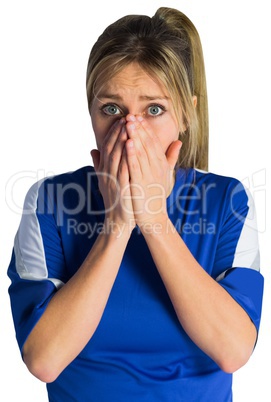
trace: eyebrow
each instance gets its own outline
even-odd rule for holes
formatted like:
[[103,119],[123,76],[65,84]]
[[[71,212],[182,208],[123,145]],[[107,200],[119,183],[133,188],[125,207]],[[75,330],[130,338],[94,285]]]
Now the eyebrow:
[[[157,100],[167,100],[170,98],[167,96],[156,95],[152,96],[146,95],[142,95],[138,98],[141,100],[146,100],[150,101]],[[116,94],[103,94],[103,93],[99,95],[98,99],[109,99],[122,101],[123,99],[120,95]]]

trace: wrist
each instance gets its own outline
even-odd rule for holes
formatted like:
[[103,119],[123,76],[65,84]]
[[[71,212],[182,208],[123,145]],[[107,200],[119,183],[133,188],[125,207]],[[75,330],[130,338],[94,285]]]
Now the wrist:
[[163,214],[162,216],[159,216],[159,218],[146,220],[142,222],[139,222],[138,225],[142,234],[145,236],[152,235],[156,235],[154,236],[161,235],[167,233],[171,226],[170,227],[171,222],[169,219],[167,214]]
[[112,236],[118,238],[122,236],[126,236],[130,237],[131,233],[135,226],[135,224],[134,219],[130,219],[126,221],[118,219],[114,219],[114,218],[110,216],[106,216],[104,220],[103,229],[104,233]]

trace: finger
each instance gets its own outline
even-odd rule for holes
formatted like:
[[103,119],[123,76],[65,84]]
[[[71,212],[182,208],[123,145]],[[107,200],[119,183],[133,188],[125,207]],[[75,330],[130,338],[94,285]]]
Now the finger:
[[[137,160],[137,164],[139,163],[141,169],[141,173],[145,172],[145,173],[149,170],[151,162],[151,157],[148,153],[153,151],[147,149],[153,147],[149,136],[145,133],[139,121],[128,121],[126,125],[127,131],[128,136],[131,141],[126,143],[130,150],[130,155],[133,162],[135,158],[134,152],[136,154]],[[127,152],[128,155],[128,149]],[[145,136],[145,141],[144,139]]]
[[159,138],[151,129],[147,121],[140,116],[139,115],[139,120],[141,124],[142,129],[144,130],[141,132],[146,134],[143,137],[145,144],[146,142],[146,146],[149,150],[149,145],[148,143],[151,139],[152,143],[152,146],[150,150],[153,150],[153,154],[156,154],[159,159],[164,159],[164,155],[165,155],[161,142]]
[[117,138],[110,155],[109,156],[109,160],[110,166],[108,167],[113,175],[116,175],[118,171],[123,152],[124,147],[125,149],[125,144],[128,138],[127,132],[125,126],[122,126],[122,128]]
[[[152,131],[145,120],[144,120],[142,116],[136,116],[137,118],[135,122],[127,123],[127,127],[131,130],[129,132],[127,129],[129,137],[134,140],[136,150],[141,152],[142,156],[144,154],[143,151],[144,149],[145,155],[148,160],[149,165],[150,165],[158,161],[160,164],[160,161],[165,159],[165,155],[162,148],[161,143],[159,139]],[[145,161],[145,166],[143,166],[143,170],[147,167]],[[144,162],[142,159],[142,163]]]
[[129,184],[129,180],[130,180],[128,164],[127,160],[127,156],[126,147],[124,146],[122,153],[121,159],[118,168],[118,178],[120,187],[122,188]]
[[141,182],[143,172],[142,171],[142,165],[139,160],[137,151],[135,147],[135,144],[133,139],[128,139],[126,142],[125,150],[126,150],[128,168],[129,170],[129,174],[132,182],[139,183]]
[[171,170],[174,170],[175,166],[177,162],[180,150],[182,146],[182,142],[178,140],[177,140],[173,142],[172,142],[168,148],[166,152],[166,158]]
[[119,167],[119,182],[121,193],[120,191],[121,197],[121,205],[125,213],[128,213],[130,217],[130,223],[134,226],[133,208],[132,201],[131,190],[130,177],[128,165],[126,147],[124,147],[121,160]]
[[101,166],[104,166],[104,162],[106,158],[107,159],[113,148],[123,125],[125,121],[125,119],[120,119],[115,122],[111,127],[106,135],[102,144],[101,151],[101,161],[100,159]]

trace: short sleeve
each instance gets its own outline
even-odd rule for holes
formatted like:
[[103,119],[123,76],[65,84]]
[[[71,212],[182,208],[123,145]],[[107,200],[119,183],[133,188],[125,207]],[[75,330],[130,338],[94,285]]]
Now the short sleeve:
[[260,325],[264,281],[260,271],[260,261],[258,237],[256,214],[253,198],[250,193],[239,181],[230,187],[226,201],[226,206],[221,231],[219,235],[219,241],[217,249],[215,264],[215,271],[220,273],[215,277],[218,282],[243,308],[249,316],[258,330]]
[[47,188],[46,182],[43,180],[31,187],[26,196],[21,221],[15,238],[11,261],[8,270],[8,275],[11,280],[9,291],[12,312],[17,340],[21,350],[24,343],[29,334],[43,313],[48,303],[55,293],[63,284],[65,280],[65,264],[60,237],[55,218],[53,202]]

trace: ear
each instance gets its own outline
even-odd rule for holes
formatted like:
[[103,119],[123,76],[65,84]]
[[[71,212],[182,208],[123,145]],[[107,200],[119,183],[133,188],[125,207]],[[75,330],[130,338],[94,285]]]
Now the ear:
[[90,152],[92,158],[95,171],[97,172],[99,168],[100,160],[100,152],[98,150],[94,149]]
[[195,96],[192,97],[194,106],[196,109],[197,103],[197,96],[193,95]]

